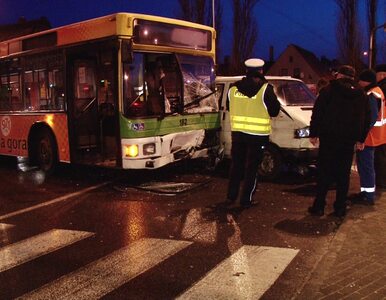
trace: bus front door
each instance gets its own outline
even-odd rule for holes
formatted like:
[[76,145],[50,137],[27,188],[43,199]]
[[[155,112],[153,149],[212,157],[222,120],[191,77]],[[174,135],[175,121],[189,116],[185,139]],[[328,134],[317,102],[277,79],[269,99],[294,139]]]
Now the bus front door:
[[97,66],[98,59],[96,58],[73,58],[69,60],[70,77],[68,79],[70,83],[69,98],[69,117],[72,130],[70,139],[71,141],[71,153],[73,162],[82,164],[115,166],[116,161],[115,130],[115,111],[113,102],[108,102],[113,100],[112,93],[108,91],[111,84],[110,78],[99,78],[101,72]]
[[96,79],[95,65],[92,61],[82,60],[78,60],[74,62],[74,85],[73,119],[75,139],[76,148],[80,150],[84,149],[87,153],[98,147],[97,108]]

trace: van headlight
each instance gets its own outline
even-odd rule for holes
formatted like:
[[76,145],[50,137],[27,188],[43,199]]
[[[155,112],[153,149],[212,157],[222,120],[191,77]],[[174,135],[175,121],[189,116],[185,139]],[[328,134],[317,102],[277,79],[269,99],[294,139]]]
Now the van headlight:
[[309,126],[306,127],[298,129],[295,130],[295,138],[308,138],[310,134],[310,130]]

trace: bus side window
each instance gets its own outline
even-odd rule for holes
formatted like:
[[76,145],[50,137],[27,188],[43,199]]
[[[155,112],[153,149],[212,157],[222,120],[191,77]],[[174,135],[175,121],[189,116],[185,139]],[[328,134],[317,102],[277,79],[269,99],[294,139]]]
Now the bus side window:
[[39,100],[39,86],[37,82],[32,82],[30,88],[29,95],[30,93],[30,106],[31,110],[38,110],[40,109]]
[[15,74],[10,76],[11,99],[11,109],[17,111],[22,109],[22,101],[20,87],[20,76],[19,74]]
[[39,70],[38,73],[39,93],[39,108],[43,110],[47,110],[49,107],[48,91],[46,75],[46,70]]
[[7,78],[6,76],[2,76],[1,78],[0,87],[0,111],[6,111],[10,110],[10,103],[9,90]]
[[39,93],[39,84],[37,80],[37,72],[32,71],[28,71],[24,73],[24,87],[25,105],[25,109],[30,110],[39,110],[40,108]]
[[58,110],[64,110],[64,91],[62,75],[62,71],[57,69],[56,69],[49,71],[48,75],[49,81],[49,100],[50,104],[49,108],[51,109]]

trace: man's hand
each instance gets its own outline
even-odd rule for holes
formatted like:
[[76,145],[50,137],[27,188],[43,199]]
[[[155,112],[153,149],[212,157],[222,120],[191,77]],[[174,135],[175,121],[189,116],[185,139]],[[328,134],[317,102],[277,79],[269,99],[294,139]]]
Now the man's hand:
[[360,151],[362,151],[364,149],[365,145],[364,143],[357,142],[356,145],[356,149]]
[[309,138],[312,145],[316,147],[319,145],[319,138],[317,137],[311,137]]

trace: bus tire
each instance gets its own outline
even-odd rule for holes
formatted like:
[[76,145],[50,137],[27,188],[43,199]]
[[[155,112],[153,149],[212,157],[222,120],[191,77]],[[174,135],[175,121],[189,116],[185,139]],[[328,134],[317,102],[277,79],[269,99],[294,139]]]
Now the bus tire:
[[264,150],[262,162],[260,164],[258,168],[258,172],[259,176],[263,179],[269,180],[273,180],[277,178],[280,174],[282,166],[282,156],[278,147],[272,144],[268,144],[265,148]]
[[32,156],[32,161],[39,169],[47,174],[53,173],[57,165],[58,161],[58,156],[57,145],[54,137],[50,130],[46,128],[42,128],[37,131],[32,151],[33,151]]

